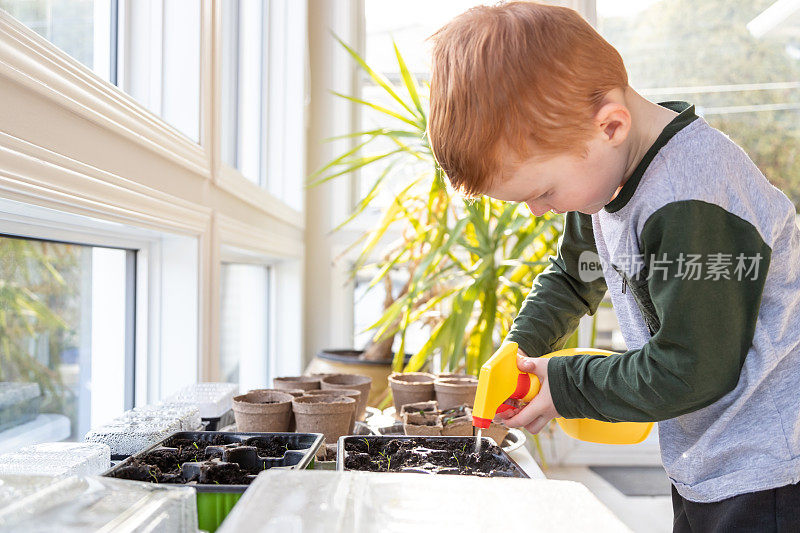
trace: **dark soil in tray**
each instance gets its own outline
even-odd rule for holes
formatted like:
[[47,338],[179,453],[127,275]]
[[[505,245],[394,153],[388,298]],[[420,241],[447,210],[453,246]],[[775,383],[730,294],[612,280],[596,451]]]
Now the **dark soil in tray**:
[[107,474],[112,477],[158,483],[168,483],[212,485],[249,485],[258,473],[272,466],[279,466],[286,452],[292,450],[307,450],[308,446],[301,443],[287,443],[285,438],[263,437],[252,437],[236,442],[232,442],[222,434],[198,440],[174,437],[142,454],[132,457]]
[[519,477],[519,468],[507,458],[499,447],[484,441],[479,452],[475,451],[475,439],[468,438],[458,439],[448,439],[432,437],[406,439],[388,439],[348,438],[345,444],[344,468],[348,470],[354,470],[382,472],[414,472],[436,474],[470,475],[488,477]]

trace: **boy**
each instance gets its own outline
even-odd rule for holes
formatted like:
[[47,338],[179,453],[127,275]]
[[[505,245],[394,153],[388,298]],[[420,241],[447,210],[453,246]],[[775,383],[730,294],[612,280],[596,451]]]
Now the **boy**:
[[[539,375],[543,389],[529,405],[513,412],[507,423],[537,432],[555,416],[613,421],[658,421],[663,464],[673,484],[674,531],[800,531],[800,277],[800,238],[793,204],[766,179],[736,144],[695,115],[694,107],[682,102],[650,103],[629,87],[623,62],[616,50],[573,10],[516,1],[495,7],[477,7],[451,21],[434,36],[429,139],[436,157],[455,188],[469,195],[485,194],[504,201],[525,202],[536,217],[551,211],[566,213],[563,237],[549,267],[537,278],[507,338],[520,344],[519,369]],[[560,348],[585,313],[593,313],[608,289],[629,350],[613,356],[537,357]],[[602,266],[602,277],[589,268],[593,257]]]

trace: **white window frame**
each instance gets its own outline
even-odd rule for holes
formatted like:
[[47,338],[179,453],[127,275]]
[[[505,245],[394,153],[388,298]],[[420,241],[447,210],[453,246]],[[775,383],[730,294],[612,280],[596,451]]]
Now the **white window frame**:
[[[199,142],[193,142],[117,87],[107,82],[8,15],[0,11],[0,92],[4,98],[0,116],[0,198],[51,210],[65,218],[16,219],[14,212],[0,211],[0,232],[90,244],[132,247],[138,251],[136,403],[152,402],[165,396],[188,380],[214,381],[218,376],[219,274],[223,247],[233,246],[251,253],[267,254],[276,263],[273,301],[291,300],[272,338],[281,362],[301,361],[302,282],[304,243],[303,187],[291,205],[259,188],[236,173],[220,167],[219,132],[220,108],[220,0],[201,0],[200,118]],[[181,342],[190,347],[191,358],[173,357],[175,345],[164,339],[171,323],[166,298],[170,268],[179,268],[182,260],[196,270],[194,332]],[[294,14],[287,31],[296,37],[289,61],[306,65],[306,0],[274,0],[270,2]],[[305,182],[305,139],[301,137],[293,146],[298,156],[274,172],[289,185]],[[287,112],[304,125],[306,112],[305,93],[293,94]],[[196,253],[181,253],[168,239],[179,237],[195,245]],[[307,71],[301,68],[286,87],[305,87]]]

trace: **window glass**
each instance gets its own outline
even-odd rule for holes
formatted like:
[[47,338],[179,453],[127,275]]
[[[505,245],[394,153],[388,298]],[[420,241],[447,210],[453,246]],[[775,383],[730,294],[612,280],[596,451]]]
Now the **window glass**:
[[797,7],[784,9],[775,0],[644,0],[637,2],[614,0],[597,0],[598,29],[620,52],[628,69],[631,85],[651,101],[684,100],[696,104],[698,112],[714,127],[720,129],[744,149],[771,182],[783,190],[796,205],[800,205],[800,158],[796,157],[800,136],[800,11]]
[[232,0],[222,4],[222,33],[223,37],[222,64],[222,158],[225,163],[237,169],[249,180],[261,186],[265,185],[264,153],[266,153],[265,64],[266,18],[267,4],[258,0]]
[[220,381],[239,383],[241,391],[267,387],[271,381],[269,374],[269,305],[269,268],[261,265],[224,263],[221,270],[220,366]]
[[90,427],[106,421],[121,413],[132,400],[133,375],[126,372],[126,354],[132,354],[132,325],[129,320],[133,297],[133,286],[129,280],[135,255],[132,251],[0,236],[0,450],[10,439],[22,445],[31,443],[25,439],[52,440],[81,440]]
[[115,70],[116,57],[112,62],[112,31],[116,26],[116,17],[111,8],[117,3],[107,0],[0,0],[0,8],[89,68],[93,70],[104,79],[114,82],[112,74]]

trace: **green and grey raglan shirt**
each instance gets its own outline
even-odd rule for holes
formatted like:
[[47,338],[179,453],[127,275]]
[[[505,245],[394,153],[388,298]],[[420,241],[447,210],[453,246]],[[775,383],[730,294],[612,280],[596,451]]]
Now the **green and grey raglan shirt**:
[[661,134],[616,197],[595,216],[568,212],[558,254],[535,282],[507,338],[533,357],[559,349],[584,314],[594,313],[608,288],[629,351],[608,357],[588,355],[555,358],[549,363],[548,378],[555,407],[564,418],[585,417],[609,421],[658,421],[663,465],[680,494],[691,501],[713,502],[739,494],[791,484],[800,481],[800,236],[792,202],[770,183],[736,144],[695,115],[693,107],[681,101],[661,104],[680,113]]

